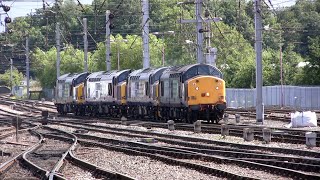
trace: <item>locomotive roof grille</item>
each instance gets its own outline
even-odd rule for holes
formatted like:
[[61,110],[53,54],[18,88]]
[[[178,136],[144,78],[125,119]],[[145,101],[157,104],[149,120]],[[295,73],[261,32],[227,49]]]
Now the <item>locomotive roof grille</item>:
[[90,77],[89,82],[96,82],[101,80],[101,78],[91,78]]
[[177,78],[181,76],[181,73],[176,73],[175,74],[171,74],[170,73],[169,78]]
[[134,80],[139,80],[140,76],[131,76],[131,78],[129,79]]

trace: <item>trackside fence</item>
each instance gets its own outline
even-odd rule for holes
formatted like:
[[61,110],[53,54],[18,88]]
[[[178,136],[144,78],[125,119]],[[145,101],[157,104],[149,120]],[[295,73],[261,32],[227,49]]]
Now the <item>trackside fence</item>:
[[[275,106],[293,108],[297,109],[310,110],[320,110],[320,87],[313,87],[291,86],[275,86],[264,86],[263,89],[263,102],[266,107]],[[226,91],[227,106],[231,108],[246,108],[255,107],[256,101],[256,93],[255,89],[247,89],[227,88]]]

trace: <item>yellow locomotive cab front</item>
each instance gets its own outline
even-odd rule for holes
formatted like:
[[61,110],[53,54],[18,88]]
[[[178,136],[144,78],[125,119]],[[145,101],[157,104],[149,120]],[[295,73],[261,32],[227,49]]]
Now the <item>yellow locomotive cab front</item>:
[[190,79],[187,83],[187,104],[188,106],[199,105],[211,105],[222,104],[226,102],[225,97],[226,92],[225,91],[225,84],[224,80],[221,79],[216,77],[210,76],[201,76]]

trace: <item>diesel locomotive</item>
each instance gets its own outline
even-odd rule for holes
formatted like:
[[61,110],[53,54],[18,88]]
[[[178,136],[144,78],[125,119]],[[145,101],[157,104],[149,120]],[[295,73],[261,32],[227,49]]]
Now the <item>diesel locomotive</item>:
[[56,83],[56,98],[55,103],[57,110],[60,114],[74,113],[75,115],[88,116],[96,116],[125,117],[132,119],[146,119],[156,121],[161,121],[174,120],[184,122],[191,123],[199,119],[214,123],[218,123],[222,118],[226,108],[225,85],[221,71],[214,66],[205,64],[194,64],[188,65],[171,67],[151,68],[135,70],[130,69],[117,71],[87,73],[71,74],[66,74],[59,77]]

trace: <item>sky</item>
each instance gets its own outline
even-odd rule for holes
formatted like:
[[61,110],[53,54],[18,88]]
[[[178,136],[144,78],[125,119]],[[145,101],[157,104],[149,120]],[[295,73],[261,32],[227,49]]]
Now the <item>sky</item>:
[[[7,0],[2,2],[2,4],[11,6],[11,10],[8,12],[9,16],[13,19],[16,17],[25,16],[31,13],[31,12],[35,12],[35,9],[42,8],[43,4],[42,0]],[[275,8],[294,5],[295,1],[296,0],[271,0],[272,3],[274,7]],[[4,32],[4,25],[3,27],[4,18],[7,16],[4,14],[0,14],[1,19],[0,32]],[[92,0],[78,0],[83,4],[91,4]],[[53,0],[44,0],[50,5],[52,5],[55,1]],[[0,13],[4,13],[1,9]],[[139,0],[135,0],[139,2],[141,1]],[[1,3],[2,0],[0,0]],[[268,0],[265,1],[268,2]]]

